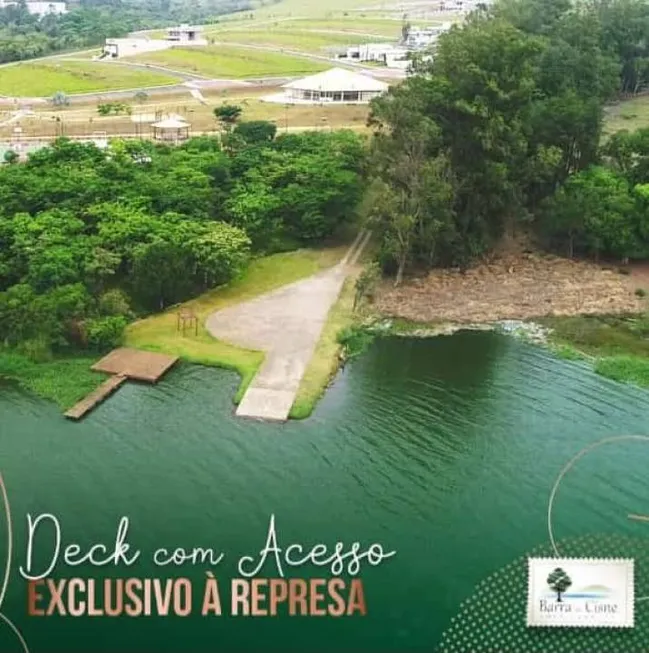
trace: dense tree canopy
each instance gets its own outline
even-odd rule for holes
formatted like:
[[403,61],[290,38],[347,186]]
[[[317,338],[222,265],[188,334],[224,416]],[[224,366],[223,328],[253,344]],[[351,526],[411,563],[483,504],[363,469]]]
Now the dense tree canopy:
[[197,138],[179,147],[115,141],[107,151],[63,139],[33,154],[26,163],[0,167],[0,342],[39,351],[76,346],[103,348],[116,343],[132,314],[160,310],[232,279],[243,271],[251,254],[316,242],[331,235],[344,220],[352,218],[361,192],[360,174],[364,152],[361,140],[351,132],[292,135],[250,144],[224,153],[218,139]]
[[638,238],[645,233],[645,204],[641,186],[649,181],[645,172],[646,134],[612,139],[619,171],[604,169],[600,147],[605,103],[623,92],[636,92],[644,88],[646,32],[649,22],[648,5],[638,0],[600,0],[576,4],[563,0],[501,0],[490,9],[480,9],[440,38],[434,57],[419,57],[414,75],[373,103],[371,121],[376,131],[371,160],[371,189],[364,207],[368,218],[382,236],[381,256],[384,267],[396,270],[398,282],[406,266],[465,265],[506,235],[533,228],[543,243],[564,252],[623,257],[646,256],[649,250]]

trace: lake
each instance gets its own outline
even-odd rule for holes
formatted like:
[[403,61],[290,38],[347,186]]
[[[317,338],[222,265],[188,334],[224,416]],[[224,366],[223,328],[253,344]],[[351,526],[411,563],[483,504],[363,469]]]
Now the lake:
[[[549,491],[563,465],[585,445],[611,435],[649,434],[649,392],[600,378],[583,364],[558,360],[547,351],[495,333],[465,332],[432,339],[381,338],[338,376],[310,420],[282,425],[242,421],[233,416],[232,398],[239,380],[233,372],[181,364],[155,387],[129,383],[81,423],[67,422],[55,406],[5,385],[0,390],[0,467],[10,494],[17,543],[8,595],[2,610],[22,630],[33,653],[260,651],[432,651],[461,603],[481,580],[547,540],[546,514]],[[348,618],[257,618],[209,617],[116,619],[26,617],[26,585],[16,572],[25,555],[26,513],[54,512],[61,521],[64,543],[113,542],[118,519],[125,514],[131,519],[129,541],[147,553],[161,546],[210,546],[227,554],[216,574],[227,581],[235,574],[234,563],[242,555],[256,555],[264,545],[270,514],[276,517],[280,543],[378,542],[398,554],[378,567],[362,571],[368,615]],[[628,521],[627,512],[649,513],[649,492],[645,481],[649,444],[634,442],[607,446],[586,456],[566,477],[556,502],[554,526],[557,538],[603,532],[647,534],[649,525]],[[125,571],[58,568],[53,577],[101,575],[191,577],[201,588],[206,568],[161,571],[144,561]],[[4,627],[0,629],[0,650],[7,653],[21,650]]]

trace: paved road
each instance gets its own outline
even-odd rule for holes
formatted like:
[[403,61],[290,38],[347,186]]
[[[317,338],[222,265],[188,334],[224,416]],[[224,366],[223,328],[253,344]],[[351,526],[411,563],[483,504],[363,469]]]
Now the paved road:
[[265,351],[267,355],[258,373],[248,388],[236,412],[238,416],[279,421],[287,420],[303,376],[311,359],[330,310],[337,298],[350,268],[357,260],[369,237],[369,232],[361,232],[344,259],[334,267],[250,301],[214,313],[206,320],[206,328],[212,336],[245,348]]

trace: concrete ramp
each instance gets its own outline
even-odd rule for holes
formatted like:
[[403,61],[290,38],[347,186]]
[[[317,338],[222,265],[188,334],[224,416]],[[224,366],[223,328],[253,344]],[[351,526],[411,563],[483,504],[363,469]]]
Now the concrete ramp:
[[247,348],[266,351],[266,359],[247,390],[236,411],[238,416],[280,421],[287,419],[302,379],[319,340],[330,309],[337,299],[348,272],[348,263],[354,263],[369,239],[369,232],[362,232],[355,241],[344,260],[335,267],[294,283],[252,300],[214,313],[206,320],[206,328],[216,338]]

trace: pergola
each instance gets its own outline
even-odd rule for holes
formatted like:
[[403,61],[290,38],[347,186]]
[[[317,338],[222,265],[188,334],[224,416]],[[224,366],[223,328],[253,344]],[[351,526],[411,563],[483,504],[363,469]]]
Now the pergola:
[[153,138],[158,141],[175,142],[185,140],[189,138],[189,132],[190,124],[183,120],[176,118],[167,118],[154,123],[150,126],[153,128]]

